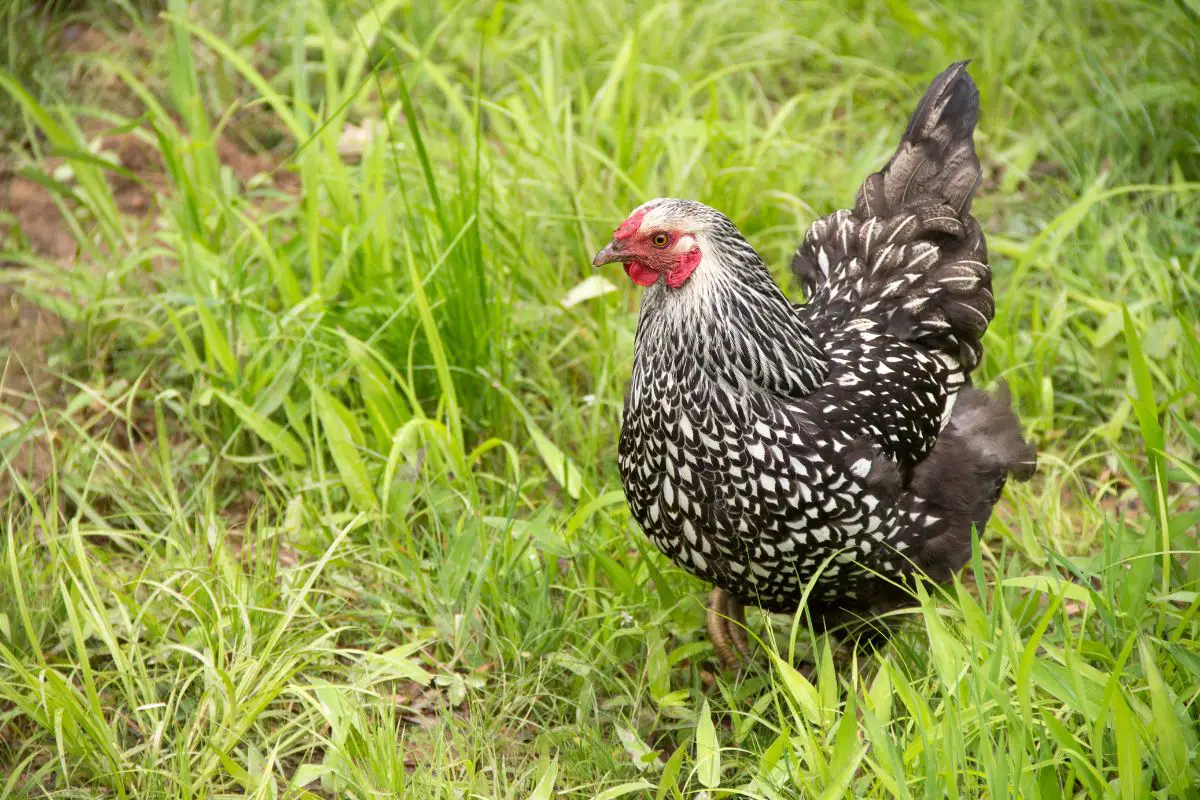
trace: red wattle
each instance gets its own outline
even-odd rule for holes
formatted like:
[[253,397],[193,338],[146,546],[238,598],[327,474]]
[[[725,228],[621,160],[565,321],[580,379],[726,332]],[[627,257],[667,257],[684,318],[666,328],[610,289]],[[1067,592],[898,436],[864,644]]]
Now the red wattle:
[[624,268],[627,275],[637,284],[643,286],[649,286],[654,284],[657,280],[659,276],[659,272],[639,262],[633,261],[624,264]]
[[679,258],[677,265],[667,273],[667,283],[669,287],[677,289],[683,286],[700,263],[702,256],[700,249],[696,248],[686,253]]

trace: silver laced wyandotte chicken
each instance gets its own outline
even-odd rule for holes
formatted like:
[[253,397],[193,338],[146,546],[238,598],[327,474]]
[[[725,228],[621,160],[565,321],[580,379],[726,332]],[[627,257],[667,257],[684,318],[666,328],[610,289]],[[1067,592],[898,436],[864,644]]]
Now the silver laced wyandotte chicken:
[[890,162],[862,184],[853,210],[838,211],[813,223],[791,262],[809,302],[795,305],[783,294],[760,257],[725,215],[696,201],[654,199],[635,209],[593,261],[594,266],[617,262],[644,291],[619,446],[619,467],[630,511],[656,546],[683,569],[715,585],[708,603],[708,630],[721,661],[732,666],[748,654],[743,606],[755,605],[769,612],[793,612],[816,574],[806,609],[822,628],[832,620],[871,619],[910,598],[913,573],[946,583],[969,559],[973,529],[982,532],[1007,478],[1030,479],[1037,463],[1003,388],[990,394],[969,384],[994,307],[984,236],[969,208],[982,176],[972,137],[979,113],[979,92],[961,61],[938,76],[921,99]]

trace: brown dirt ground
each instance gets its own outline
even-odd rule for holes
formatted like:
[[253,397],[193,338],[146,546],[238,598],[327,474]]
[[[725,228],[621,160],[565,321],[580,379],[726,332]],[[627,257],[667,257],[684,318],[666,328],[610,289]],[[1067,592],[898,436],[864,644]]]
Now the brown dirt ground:
[[[88,269],[94,266],[81,260],[75,239],[50,191],[23,173],[28,161],[17,146],[0,146],[0,213],[0,434],[14,422],[22,422],[37,413],[36,394],[45,406],[58,390],[58,383],[46,362],[53,343],[67,332],[64,322],[51,312],[28,301],[20,292],[19,265],[4,257],[5,251],[29,252],[66,270]],[[86,118],[79,123],[87,136],[100,138],[99,149],[111,155],[137,179],[111,173],[108,180],[118,207],[133,225],[143,224],[158,213],[159,198],[171,188],[156,147],[132,131],[106,136],[103,122]],[[270,173],[277,188],[294,192],[298,184],[294,173],[278,169],[282,159],[278,153],[249,152],[230,131],[216,141],[217,158],[243,182],[258,174]],[[132,59],[146,61],[147,47],[136,32],[115,43],[104,31],[77,24],[65,28],[63,49],[75,53],[115,50]],[[135,118],[141,111],[112,79],[96,70],[84,70],[69,82],[69,93],[95,101],[102,96],[104,107]],[[0,497],[6,496],[9,480],[2,458],[35,486],[49,474],[50,462],[44,439],[36,438],[0,456]],[[38,169],[51,173],[62,161],[49,157]]]

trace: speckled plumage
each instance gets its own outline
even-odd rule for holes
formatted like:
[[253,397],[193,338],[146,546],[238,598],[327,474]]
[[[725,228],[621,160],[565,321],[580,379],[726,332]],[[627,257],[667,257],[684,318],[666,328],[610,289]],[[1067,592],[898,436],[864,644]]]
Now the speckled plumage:
[[794,305],[782,293],[757,254],[725,216],[696,202],[668,199],[649,203],[651,224],[690,231],[703,253],[700,265],[680,289],[657,280],[644,294],[619,449],[620,472],[631,511],[654,544],[680,566],[747,603],[775,612],[795,609],[811,577],[827,562],[808,602],[815,616],[868,612],[897,599],[896,581],[917,568],[942,581],[967,560],[972,526],[983,527],[1009,473],[1028,478],[1035,460],[1004,395],[993,397],[969,387],[968,377],[981,357],[980,340],[994,311],[984,238],[968,209],[980,176],[971,138],[978,111],[978,93],[961,63],[937,77],[913,116],[893,160],[864,183],[854,208],[815,221],[792,262],[810,302]]

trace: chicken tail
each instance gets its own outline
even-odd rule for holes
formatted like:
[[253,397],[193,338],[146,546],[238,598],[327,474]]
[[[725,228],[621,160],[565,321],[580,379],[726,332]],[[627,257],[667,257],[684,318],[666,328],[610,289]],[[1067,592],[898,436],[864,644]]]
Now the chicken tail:
[[841,211],[814,222],[793,259],[792,267],[810,299],[805,316],[817,333],[835,333],[849,325],[914,341],[954,358],[965,374],[974,369],[982,354],[981,339],[995,312],[984,235],[968,210],[982,174],[972,139],[979,112],[979,94],[963,62],[955,63],[936,78],[917,105],[895,153],[884,168],[863,181],[854,211]]
[[979,117],[979,91],[966,69],[969,61],[960,61],[950,66],[935,79],[923,96],[911,117],[896,152],[883,169],[867,178],[858,192],[855,214],[862,219],[893,216],[901,212],[932,204],[949,208],[958,219],[968,215],[972,198],[981,181],[981,167],[973,146],[973,133]]

